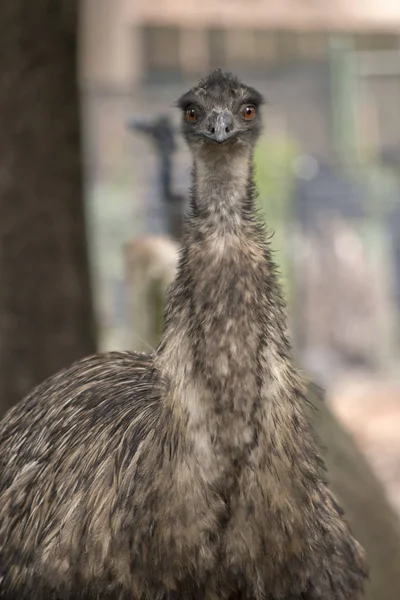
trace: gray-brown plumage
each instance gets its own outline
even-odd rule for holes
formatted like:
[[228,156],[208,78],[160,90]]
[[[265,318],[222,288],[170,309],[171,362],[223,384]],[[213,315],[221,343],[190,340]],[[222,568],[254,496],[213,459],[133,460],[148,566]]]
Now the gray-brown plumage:
[[251,154],[260,129],[260,95],[234,78],[215,71],[180,99],[184,132],[195,162],[191,211],[183,241],[178,274],[170,292],[163,337],[154,355],[114,353],[84,359],[43,383],[7,415],[0,428],[0,598],[8,600],[73,599],[171,600],[180,599],[354,600],[360,597],[365,572],[364,553],[351,535],[339,509],[328,490],[322,465],[304,409],[303,388],[291,361],[282,299],[264,230],[255,213]]

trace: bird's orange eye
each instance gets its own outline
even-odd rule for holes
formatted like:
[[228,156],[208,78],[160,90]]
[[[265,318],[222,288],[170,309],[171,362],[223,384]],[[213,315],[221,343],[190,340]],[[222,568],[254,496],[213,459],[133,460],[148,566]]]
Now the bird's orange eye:
[[186,110],[185,113],[186,120],[191,123],[196,122],[198,118],[198,115],[196,109],[192,107]]
[[254,106],[249,105],[245,107],[243,113],[243,117],[247,120],[251,120],[255,117],[256,113],[256,110]]

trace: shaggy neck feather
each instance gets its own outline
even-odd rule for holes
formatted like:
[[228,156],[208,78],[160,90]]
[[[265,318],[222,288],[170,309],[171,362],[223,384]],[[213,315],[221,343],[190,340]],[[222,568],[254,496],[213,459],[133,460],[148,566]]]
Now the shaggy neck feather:
[[[266,380],[281,381],[281,364],[274,359],[267,365],[266,348],[268,344],[270,357],[279,356],[278,347],[284,345],[284,320],[279,311],[274,309],[274,303],[279,297],[269,259],[269,251],[261,228],[251,211],[253,206],[251,157],[240,156],[229,161],[222,157],[212,160],[198,160],[195,164],[192,209],[183,243],[177,277],[171,291],[166,313],[166,325],[163,338],[156,354],[156,364],[170,387],[169,405],[178,418],[186,424],[189,437],[199,455],[199,462],[209,466],[224,457],[238,462],[248,448],[255,444],[257,435],[255,418],[260,409],[262,390],[266,390]],[[272,293],[268,297],[268,284]]]

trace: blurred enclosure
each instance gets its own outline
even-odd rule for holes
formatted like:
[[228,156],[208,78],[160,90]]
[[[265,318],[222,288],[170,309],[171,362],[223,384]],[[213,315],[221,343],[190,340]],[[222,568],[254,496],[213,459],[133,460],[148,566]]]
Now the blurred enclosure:
[[[399,507],[400,468],[392,469],[400,460],[400,384],[397,377],[400,354],[400,5],[398,0],[207,0],[196,2],[189,0],[84,0],[82,5],[81,64],[87,203],[89,215],[91,252],[102,348],[145,349],[156,344],[160,326],[151,322],[153,314],[161,314],[163,298],[144,285],[146,280],[160,282],[161,292],[174,274],[175,246],[168,239],[168,194],[187,196],[190,177],[190,160],[177,130],[175,144],[161,158],[149,136],[126,127],[131,119],[149,123],[165,115],[177,129],[179,123],[173,101],[203,74],[216,66],[231,70],[264,93],[268,102],[265,111],[266,130],[257,150],[256,163],[261,208],[271,229],[289,305],[290,325],[297,362],[328,389],[334,406],[340,405],[340,416],[353,430],[373,460],[376,453],[366,437],[353,427],[371,404],[357,403],[344,383],[390,381],[392,395],[372,393],[372,406],[389,407],[393,441],[390,452],[391,471],[380,463],[378,468]],[[388,429],[380,429],[381,446],[388,437]],[[369,427],[375,424],[372,410]]]

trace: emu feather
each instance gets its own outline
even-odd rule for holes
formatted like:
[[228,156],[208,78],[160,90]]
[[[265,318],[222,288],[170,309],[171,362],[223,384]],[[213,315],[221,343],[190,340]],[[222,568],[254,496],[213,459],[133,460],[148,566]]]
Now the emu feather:
[[0,425],[0,599],[90,600],[96,598],[130,600],[225,600],[356,600],[361,594],[366,571],[364,553],[352,536],[341,512],[328,490],[323,465],[304,408],[306,401],[300,379],[292,364],[286,332],[285,311],[267,238],[254,208],[252,154],[261,126],[261,95],[232,76],[216,70],[180,99],[184,133],[194,161],[192,198],[176,279],[170,290],[163,337],[155,354],[113,353],[83,359],[43,383],[8,414]]

